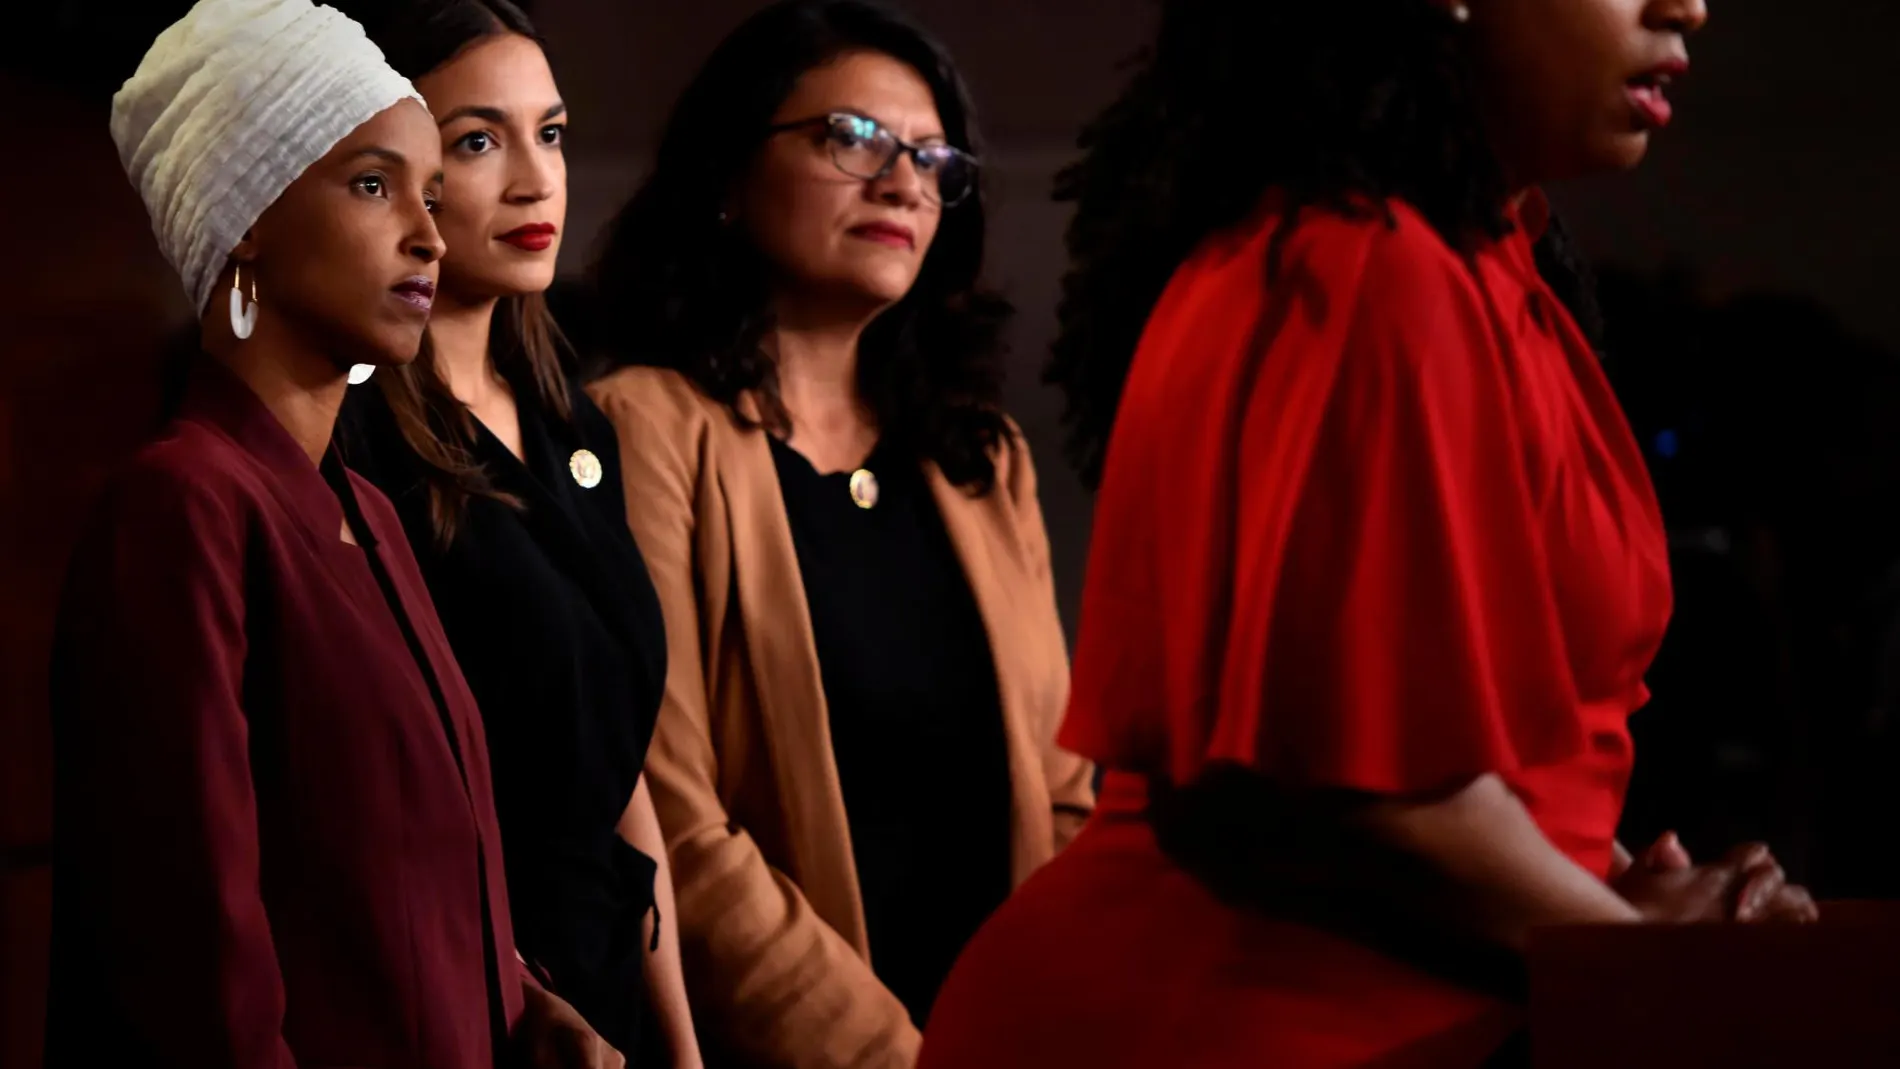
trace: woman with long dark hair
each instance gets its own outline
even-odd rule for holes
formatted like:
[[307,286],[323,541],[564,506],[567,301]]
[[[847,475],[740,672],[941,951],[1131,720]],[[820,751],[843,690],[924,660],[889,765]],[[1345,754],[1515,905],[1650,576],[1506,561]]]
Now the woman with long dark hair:
[[353,21],[307,0],[203,0],[157,40],[113,101],[112,137],[199,318],[201,345],[173,420],[115,476],[75,556],[62,603],[52,673],[57,838],[47,1062],[54,1066],[425,1065],[474,1069],[512,1063],[594,1069],[616,1065],[575,1011],[536,983],[516,958],[488,760],[476,710],[389,501],[341,463],[332,436],[352,365],[397,368],[412,360],[425,330],[444,246],[433,217],[440,188],[441,154],[427,108]]
[[1671,607],[1666,538],[1646,471],[1586,334],[1589,286],[1548,220],[1540,184],[1635,165],[1672,116],[1666,89],[1688,69],[1684,40],[1707,19],[1702,0],[1590,0],[1553,6],[1481,0],[1345,0],[1300,4],[1176,0],[1165,5],[1157,41],[1123,96],[1089,129],[1060,193],[1077,204],[1052,377],[1068,392],[1075,458],[1099,492],[1070,711],[1061,739],[1108,768],[1097,823],[988,924],[945,984],[921,1059],[927,1067],[1475,1066],[1496,1054],[1514,1023],[1508,1003],[1528,931],[1551,923],[1812,918],[1813,905],[1758,844],[1699,868],[1667,837],[1633,861],[1613,838],[1632,759],[1625,718],[1647,700],[1643,680]]
[[420,358],[354,388],[342,415],[345,456],[393,500],[477,701],[491,751],[517,945],[527,963],[636,1066],[700,1064],[680,971],[670,878],[643,766],[665,679],[665,633],[644,561],[626,526],[614,432],[574,378],[573,360],[545,303],[565,222],[567,111],[532,23],[509,0],[406,0],[361,5],[365,25],[396,68],[414,79],[437,119],[445,182],[437,219],[449,249]]
[[620,434],[629,521],[651,565],[664,608],[672,662],[649,775],[677,880],[688,986],[707,1036],[745,1064],[790,1067],[908,1067],[939,983],[969,935],[1014,886],[1065,844],[1092,806],[1088,766],[1050,741],[1066,695],[1067,667],[1031,459],[999,403],[998,341],[1009,305],[979,284],[985,224],[968,96],[943,49],[899,15],[859,0],[791,0],[758,13],[719,45],[673,111],[652,174],[617,219],[597,269],[599,332],[614,370],[593,391]]

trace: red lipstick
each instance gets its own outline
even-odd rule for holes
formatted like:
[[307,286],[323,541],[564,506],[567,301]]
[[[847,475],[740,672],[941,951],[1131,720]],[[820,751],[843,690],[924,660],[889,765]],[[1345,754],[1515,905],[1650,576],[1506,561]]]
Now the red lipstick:
[[533,223],[524,225],[499,236],[497,240],[507,243],[525,251],[534,252],[545,251],[553,244],[557,229],[552,223]]
[[907,250],[915,250],[915,234],[911,229],[898,224],[886,222],[871,222],[851,228],[848,233],[863,240]]

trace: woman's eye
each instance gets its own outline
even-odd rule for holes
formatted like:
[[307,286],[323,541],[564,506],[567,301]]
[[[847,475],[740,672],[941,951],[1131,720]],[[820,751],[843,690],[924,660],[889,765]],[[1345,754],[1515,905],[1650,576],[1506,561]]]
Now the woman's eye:
[[386,187],[385,180],[379,175],[371,174],[358,177],[353,184],[358,190],[368,195],[378,197],[384,196]]
[[548,145],[555,145],[560,144],[564,141],[565,133],[565,124],[551,124],[542,128],[540,133],[542,142]]
[[434,215],[439,214],[441,207],[439,199],[433,196],[425,196],[425,207],[429,214]]
[[493,147],[494,140],[491,134],[484,131],[477,131],[467,135],[460,140],[458,147],[466,151],[477,154],[485,152]]
[[854,118],[845,118],[833,122],[830,128],[830,138],[842,147],[856,147],[876,138],[880,129],[871,121]]

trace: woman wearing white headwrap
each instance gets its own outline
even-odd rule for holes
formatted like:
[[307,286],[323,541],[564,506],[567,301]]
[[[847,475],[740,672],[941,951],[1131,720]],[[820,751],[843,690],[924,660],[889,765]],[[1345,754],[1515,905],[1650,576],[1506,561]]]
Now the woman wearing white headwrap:
[[175,420],[114,479],[77,555],[63,603],[53,666],[57,854],[48,1064],[279,1069],[300,1065],[491,1069],[514,1034],[534,1066],[618,1066],[620,1061],[565,1004],[536,988],[514,951],[483,731],[390,503],[339,463],[329,441],[351,366],[412,360],[426,323],[443,246],[432,217],[442,160],[426,108],[353,22],[308,0],[205,0],[159,38],[114,102],[112,132],[162,245],[200,311],[204,350]]

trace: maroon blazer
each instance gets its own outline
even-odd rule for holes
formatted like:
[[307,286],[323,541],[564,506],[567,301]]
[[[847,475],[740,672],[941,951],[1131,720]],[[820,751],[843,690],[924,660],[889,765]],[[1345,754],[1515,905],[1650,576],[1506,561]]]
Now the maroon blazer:
[[[442,631],[397,517],[384,497],[329,456],[320,471],[250,390],[221,366],[201,360],[178,418],[115,479],[73,563],[61,609],[53,672],[56,854],[48,1065],[258,1069],[320,1066],[489,1069],[522,1007],[487,756],[477,711]],[[361,548],[339,538],[346,515]]]

